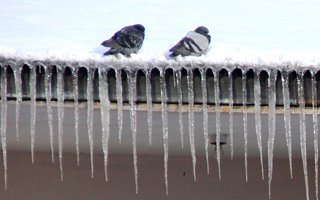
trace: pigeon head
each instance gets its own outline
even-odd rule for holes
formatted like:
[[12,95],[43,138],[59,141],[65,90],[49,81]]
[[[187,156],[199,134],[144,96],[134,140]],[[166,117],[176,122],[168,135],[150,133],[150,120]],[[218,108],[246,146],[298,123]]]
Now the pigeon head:
[[135,24],[134,26],[133,24],[133,27],[142,32],[146,31],[145,30],[145,27],[143,25],[139,24]]
[[207,28],[203,26],[199,26],[199,27],[195,29],[195,32],[200,34],[203,35],[207,35],[209,32],[208,28]]

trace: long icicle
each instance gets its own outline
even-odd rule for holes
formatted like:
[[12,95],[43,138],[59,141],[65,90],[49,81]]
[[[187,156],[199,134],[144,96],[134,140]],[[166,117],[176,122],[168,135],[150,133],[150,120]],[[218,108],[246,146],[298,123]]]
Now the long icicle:
[[245,156],[245,174],[246,182],[248,182],[248,160],[247,162],[248,152],[247,148],[248,146],[248,133],[247,128],[248,124],[247,119],[248,118],[247,113],[247,92],[246,75],[246,71],[243,71],[242,74],[242,92],[243,110],[243,128],[244,138]]
[[119,70],[116,70],[116,86],[117,104],[117,108],[118,130],[118,135],[119,143],[121,143],[121,139],[123,127],[123,99],[122,92],[123,94],[122,83],[122,74],[121,69],[117,69]]
[[271,70],[269,74],[268,84],[269,94],[269,104],[268,123],[269,128],[268,143],[268,175],[269,195],[269,200],[271,197],[271,186],[273,170],[273,155],[274,143],[275,133],[276,113],[275,107],[276,99],[276,78],[277,72],[272,70]]
[[51,102],[52,94],[51,73],[52,74],[51,70],[53,70],[49,67],[45,68],[45,89],[46,103],[48,119],[49,135],[50,139],[51,157],[52,162],[54,162],[54,149],[53,130],[53,119]]
[[152,129],[153,125],[152,112],[152,99],[151,82],[151,72],[149,69],[146,73],[146,90],[147,108],[148,124],[149,142],[150,147],[152,144]]
[[22,101],[22,95],[21,82],[22,84],[21,77],[21,68],[18,66],[17,65],[14,69],[15,84],[16,100],[16,133],[16,140],[19,141],[19,127],[20,109],[20,105]]
[[34,163],[34,153],[35,137],[35,133],[36,115],[36,66],[34,66],[31,68],[30,79],[30,97],[31,101],[30,124],[31,145],[31,155],[32,163]]
[[284,116],[285,128],[285,132],[287,145],[288,151],[289,165],[290,173],[290,177],[293,178],[292,158],[292,150],[291,131],[291,117],[290,100],[289,85],[289,81],[288,72],[284,70],[283,70],[281,74],[282,83],[283,97]]
[[194,95],[193,76],[193,71],[191,70],[187,70],[188,76],[187,74],[188,90],[188,98],[189,104],[188,108],[189,128],[189,137],[191,153],[192,158],[193,170],[194,181],[196,181],[196,154],[195,150],[194,131]]
[[315,194],[316,200],[320,199],[319,198],[318,190],[319,186],[318,181],[318,158],[319,154],[318,135],[318,119],[317,113],[318,115],[317,102],[317,85],[316,81],[315,74],[312,74],[311,81],[312,95],[312,99],[313,117],[313,122],[314,140],[314,157],[315,175]]
[[176,72],[177,80],[176,78],[177,86],[178,100],[178,104],[179,120],[180,135],[181,139],[181,144],[182,150],[184,147],[184,132],[183,123],[182,106],[182,96],[181,79],[181,70],[177,70]]
[[88,133],[90,153],[91,169],[91,176],[93,179],[94,175],[94,171],[93,146],[93,111],[94,107],[93,102],[93,83],[94,69],[92,68],[88,68],[87,85],[87,105],[88,103],[87,110],[87,123]]
[[233,146],[234,142],[233,135],[233,83],[232,72],[230,71],[228,75],[229,83],[229,127],[230,141],[231,155],[231,159],[233,159],[234,152],[234,148]]
[[168,196],[168,124],[167,97],[167,92],[165,76],[165,71],[163,68],[161,71],[160,77],[161,95],[162,116],[163,130],[163,137],[164,155],[164,169],[165,181],[166,193]]
[[63,132],[64,112],[64,78],[63,80],[64,73],[64,69],[62,68],[57,68],[57,90],[58,110],[58,144],[59,154],[59,158],[61,181],[63,181],[63,159],[62,161],[63,155]]
[[203,115],[203,126],[204,134],[205,148],[206,162],[207,170],[207,174],[209,174],[209,164],[208,147],[208,114],[207,97],[207,88],[206,75],[206,71],[205,69],[201,69],[201,76],[202,94],[202,99],[203,105],[202,103]]
[[221,179],[221,148],[220,144],[221,128],[221,116],[220,99],[220,95],[219,76],[219,72],[217,69],[214,74],[214,83],[215,101],[215,106],[216,124],[216,149],[217,155],[218,171],[218,175],[220,181]]
[[110,103],[109,101],[108,90],[107,73],[105,69],[101,68],[99,68],[99,90],[101,109],[100,107],[101,113],[102,134],[102,144],[104,156],[104,162],[105,180],[107,183],[108,179],[108,175],[107,171],[108,163],[108,153],[109,135],[110,131],[109,129],[110,119],[109,114],[110,116]]
[[135,184],[135,188],[137,194],[138,192],[138,176],[137,157],[136,134],[137,130],[136,125],[137,127],[136,120],[136,86],[137,72],[135,71],[130,71],[132,72],[127,72],[129,93],[130,114],[130,121],[132,134],[133,150],[133,162],[134,168]]
[[5,66],[1,66],[2,70],[1,77],[1,139],[3,158],[4,182],[5,190],[7,190],[7,143],[6,139],[7,113],[7,69]]
[[75,129],[75,138],[76,144],[77,162],[77,166],[81,165],[80,164],[79,141],[79,101],[78,76],[78,69],[75,69],[73,72],[73,86],[74,104],[74,111]]
[[259,70],[255,72],[254,81],[254,97],[255,115],[256,133],[258,146],[260,157],[261,172],[262,180],[264,180],[264,173],[263,154],[262,145],[261,126],[261,95],[260,76],[260,72]]
[[309,200],[309,194],[308,175],[307,161],[306,144],[306,127],[305,120],[306,122],[305,109],[304,90],[304,88],[303,73],[301,72],[297,74],[298,94],[299,105],[300,109],[300,143],[301,153],[303,165],[304,177],[305,183],[306,199]]

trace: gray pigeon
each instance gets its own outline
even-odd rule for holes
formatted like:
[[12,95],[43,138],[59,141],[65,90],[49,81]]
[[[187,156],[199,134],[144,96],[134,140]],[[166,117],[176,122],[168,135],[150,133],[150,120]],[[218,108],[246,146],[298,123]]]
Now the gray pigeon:
[[140,24],[136,24],[131,26],[126,26],[120,30],[115,33],[111,38],[107,40],[102,42],[101,45],[107,47],[111,47],[108,51],[104,53],[105,56],[110,55],[118,54],[119,53],[124,55],[128,57],[133,53],[137,53],[142,46],[144,40],[145,34],[144,35],[145,30],[144,26]]
[[185,56],[190,56],[188,55],[196,56],[200,56],[206,53],[207,50],[211,41],[211,36],[207,33],[209,33],[209,29],[203,26],[200,26],[193,31],[191,31],[183,38],[173,47],[169,50],[172,53],[168,56],[173,57],[178,56],[180,55],[184,57]]

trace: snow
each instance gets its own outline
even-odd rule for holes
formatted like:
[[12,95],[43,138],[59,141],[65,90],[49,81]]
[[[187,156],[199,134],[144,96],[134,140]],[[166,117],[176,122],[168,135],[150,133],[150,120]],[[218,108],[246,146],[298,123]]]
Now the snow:
[[0,11],[0,55],[5,56],[11,55],[30,56],[39,58],[86,59],[102,59],[101,54],[108,49],[99,45],[103,40],[107,39],[124,26],[139,23],[143,24],[146,28],[146,38],[138,57],[149,60],[153,58],[164,59],[168,49],[175,44],[190,31],[201,25],[208,26],[212,39],[210,51],[202,59],[220,62],[226,60],[232,60],[238,62],[250,61],[255,62],[275,62],[293,60],[302,61],[308,64],[319,64],[320,41],[318,37],[320,30],[318,23],[320,16],[318,12],[320,2],[313,0],[247,0],[235,2],[231,0],[219,1],[187,1],[179,0],[175,1],[119,0],[111,4],[107,1],[97,0],[93,2],[88,0],[78,1],[23,0],[11,1],[2,0]]

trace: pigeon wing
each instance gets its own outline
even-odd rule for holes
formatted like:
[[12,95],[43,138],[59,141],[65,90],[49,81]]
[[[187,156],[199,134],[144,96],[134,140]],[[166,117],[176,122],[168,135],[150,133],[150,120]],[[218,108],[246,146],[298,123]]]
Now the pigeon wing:
[[186,37],[185,39],[185,37],[183,38],[174,46],[168,51],[173,52],[178,52],[182,50],[185,50],[185,45],[184,45]]
[[138,31],[133,27],[125,27],[119,32],[121,32],[116,38],[117,43],[122,47],[125,48],[132,48],[141,47],[143,42],[144,36],[144,34]]

